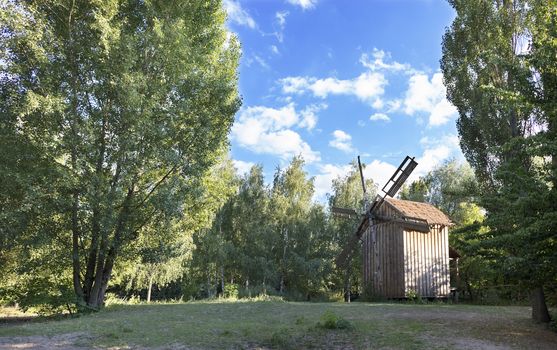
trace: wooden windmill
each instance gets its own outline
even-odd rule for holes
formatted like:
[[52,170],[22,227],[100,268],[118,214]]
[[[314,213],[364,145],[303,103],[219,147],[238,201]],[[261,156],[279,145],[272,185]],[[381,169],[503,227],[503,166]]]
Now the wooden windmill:
[[381,190],[383,195],[377,195],[371,205],[368,200],[362,168],[359,155],[358,158],[358,163],[362,185],[364,200],[364,212],[360,215],[353,209],[332,207],[332,214],[343,217],[361,217],[362,219],[360,224],[354,235],[350,239],[336,260],[337,267],[345,267],[349,263],[351,255],[362,235],[368,229],[370,230],[371,244],[371,252],[374,263],[373,265],[372,278],[374,286],[381,286],[382,282],[381,263],[379,248],[377,244],[377,237],[376,226],[380,224],[390,222],[402,224],[406,227],[418,232],[430,232],[430,227],[428,221],[421,218],[404,215],[396,216],[398,217],[379,215],[380,209],[385,201],[386,197],[393,197],[403,185],[417,165],[417,162],[412,158],[407,156]]

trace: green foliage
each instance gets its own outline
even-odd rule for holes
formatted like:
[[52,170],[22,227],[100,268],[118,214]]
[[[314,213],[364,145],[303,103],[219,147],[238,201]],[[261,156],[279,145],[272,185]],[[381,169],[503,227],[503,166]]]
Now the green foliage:
[[549,327],[552,331],[557,332],[557,316],[554,311],[551,316],[551,320],[549,324]]
[[421,303],[423,299],[422,298],[418,291],[411,289],[406,291],[406,298],[408,302],[415,303]]
[[401,199],[419,202],[427,202],[427,197],[429,190],[429,185],[425,179],[421,178],[408,185],[404,184],[401,190],[399,195]]
[[[508,1],[504,2],[455,0],[450,2],[457,12],[457,16],[443,38],[443,58],[441,63],[449,100],[457,107],[459,114],[457,125],[464,154],[475,171],[481,190],[480,203],[487,213],[485,224],[490,231],[479,244],[482,249],[499,255],[499,273],[532,290],[543,290],[544,286],[555,284],[557,260],[554,253],[557,242],[555,234],[557,162],[555,156],[557,128],[555,103],[557,75],[555,68],[557,3],[553,1]],[[544,302],[533,303],[534,317],[547,323],[549,317]]]
[[292,338],[287,328],[281,328],[274,331],[271,335],[269,341],[270,345],[279,349],[296,349],[297,347],[296,340]]
[[15,292],[14,299],[17,300],[19,308],[24,312],[31,311],[41,315],[46,315],[57,314],[67,312],[71,314],[76,312],[75,303],[75,295],[68,280],[62,281],[56,276],[50,276],[41,275],[37,276],[25,276],[18,281],[18,286],[19,290]]
[[352,329],[353,327],[351,323],[342,317],[336,314],[329,310],[327,310],[321,315],[320,320],[317,324],[318,328],[331,329]]
[[[358,164],[353,160],[351,171],[345,176],[333,180],[332,187],[332,193],[329,198],[329,208],[334,206],[344,208],[354,209],[358,212],[363,212],[364,204],[366,200],[370,203],[375,198],[377,191],[377,187],[370,178],[366,180],[367,198],[364,199]],[[344,293],[344,299],[347,300],[352,291],[359,292],[364,288],[362,278],[362,255],[360,249],[355,249],[349,259],[350,260],[344,269],[336,273],[332,282],[338,289],[341,285]],[[330,220],[330,224],[332,232],[332,242],[334,249],[331,258],[335,258],[340,252],[355,233],[357,226],[360,222],[361,217],[356,217],[348,219],[331,216]]]
[[239,295],[239,289],[237,285],[233,284],[226,284],[224,291],[224,297],[226,298],[237,299]]
[[[167,251],[154,238],[152,243],[142,239],[134,246],[138,237],[165,235],[156,228],[183,218],[185,208],[196,207],[189,200],[196,199],[203,184],[199,181],[226,145],[227,135],[240,104],[237,88],[237,68],[240,51],[236,38],[229,35],[224,25],[225,15],[221,2],[124,2],[113,0],[79,3],[63,0],[39,1],[9,1],[0,3],[0,58],[0,139],[2,151],[0,173],[0,225],[0,269],[13,269],[14,261],[23,260],[27,251],[39,250],[63,243],[66,258],[55,262],[63,266],[76,295],[75,301],[80,308],[98,308],[102,306],[106,289],[116,266],[128,258],[134,260],[138,248],[143,254],[144,270],[135,272],[138,281],[141,274],[148,274],[162,285],[177,276],[167,268],[182,262],[170,262],[177,255]],[[193,210],[186,215],[198,215]]]
[[187,264],[188,274],[186,298],[200,298],[227,295],[228,286],[237,286],[239,297],[251,298],[260,295],[280,296],[290,300],[307,300],[326,299],[332,285],[333,274],[332,261],[334,254],[331,243],[332,239],[327,217],[322,206],[312,202],[313,190],[313,181],[305,172],[303,159],[295,157],[285,169],[276,169],[272,186],[265,185],[261,166],[255,166],[240,179],[231,179],[220,193],[228,193],[217,197],[222,201],[215,206],[216,211],[208,227],[193,233],[194,249],[191,260]]
[[430,203],[448,215],[453,223],[459,226],[470,224],[483,221],[483,211],[477,204],[479,194],[478,185],[472,169],[467,163],[460,163],[453,159],[451,159],[438,166],[424,176],[413,182],[409,186],[405,186],[401,191],[400,196],[403,199]]

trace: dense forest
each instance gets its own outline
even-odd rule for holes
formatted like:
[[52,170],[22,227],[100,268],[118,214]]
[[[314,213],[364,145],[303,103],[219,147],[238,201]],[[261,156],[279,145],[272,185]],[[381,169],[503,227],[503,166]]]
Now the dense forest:
[[[0,6],[0,302],[47,313],[98,310],[111,298],[151,300],[186,300],[222,297],[239,298],[277,295],[289,300],[330,300],[373,299],[361,282],[361,252],[357,252],[344,270],[335,266],[335,259],[355,230],[360,220],[331,216],[332,205],[362,210],[364,202],[357,162],[348,174],[334,179],[327,203],[313,202],[314,185],[301,157],[294,157],[286,167],[275,169],[271,184],[265,181],[263,166],[254,165],[248,173],[239,176],[229,156],[227,137],[241,102],[237,87],[240,44],[224,27],[226,16],[219,1],[177,2],[157,1],[131,2],[112,0],[93,2],[51,1],[4,1]],[[449,160],[403,188],[398,196],[403,199],[432,203],[451,217],[450,244],[460,255],[460,275],[456,286],[464,300],[486,303],[532,302],[535,320],[549,322],[548,305],[557,305],[557,6],[555,1],[521,1],[449,0],[457,16],[444,35],[441,65],[449,100],[458,108],[458,134],[466,161]],[[368,195],[371,200],[379,189],[368,179]]]

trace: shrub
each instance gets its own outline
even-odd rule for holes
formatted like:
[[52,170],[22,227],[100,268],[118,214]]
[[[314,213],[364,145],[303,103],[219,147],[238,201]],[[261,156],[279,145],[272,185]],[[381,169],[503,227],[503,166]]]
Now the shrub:
[[422,297],[420,295],[416,290],[410,289],[406,292],[406,297],[408,302],[415,303],[422,303],[423,301]]
[[224,297],[226,298],[237,299],[239,295],[239,290],[237,285],[235,284],[226,284],[224,290]]
[[318,328],[331,329],[351,329],[352,327],[351,323],[345,319],[328,310],[321,316],[320,320],[317,324]]

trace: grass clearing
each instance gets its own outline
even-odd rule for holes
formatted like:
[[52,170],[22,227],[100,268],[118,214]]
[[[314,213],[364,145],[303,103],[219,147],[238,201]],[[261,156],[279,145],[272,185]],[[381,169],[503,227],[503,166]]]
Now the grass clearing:
[[[540,325],[531,324],[529,308],[513,306],[482,306],[435,304],[417,305],[411,304],[363,303],[301,303],[274,301],[215,301],[162,304],[113,305],[100,312],[68,319],[14,324],[7,323],[0,326],[0,349],[26,345],[47,348],[91,347],[114,348],[260,349],[273,348],[279,349],[364,348],[415,349],[448,349],[452,348],[485,349],[531,348],[544,349],[555,349],[557,345],[557,334]],[[327,327],[323,327],[324,322],[329,322]]]

